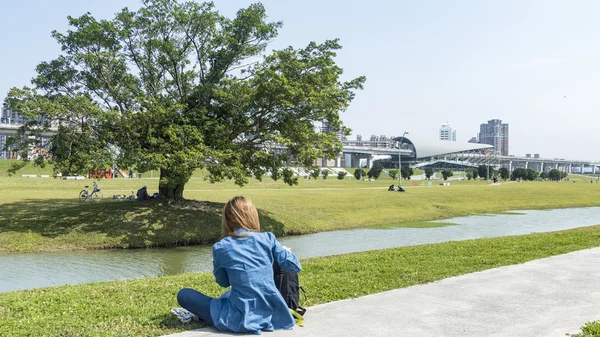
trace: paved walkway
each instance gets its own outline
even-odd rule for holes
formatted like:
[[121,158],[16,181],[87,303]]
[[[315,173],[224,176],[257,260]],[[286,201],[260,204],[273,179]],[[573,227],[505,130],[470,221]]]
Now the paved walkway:
[[[454,336],[459,337],[480,336],[563,336],[567,333],[576,333],[585,322],[600,319],[600,247],[516,265],[503,267],[446,279],[433,283],[395,290],[354,299],[329,303],[308,308],[304,328],[296,327],[291,331],[264,332],[264,336],[285,337],[302,336],[306,337],[361,336]],[[200,337],[234,335],[219,333],[211,329],[203,329],[174,335],[170,337]]]

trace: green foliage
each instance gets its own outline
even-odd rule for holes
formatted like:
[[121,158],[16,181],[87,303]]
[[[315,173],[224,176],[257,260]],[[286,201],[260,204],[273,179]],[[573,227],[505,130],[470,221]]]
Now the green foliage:
[[366,175],[365,171],[359,168],[360,169],[355,170],[354,175],[354,177],[357,179],[355,180],[360,180],[364,177],[365,177]]
[[515,168],[511,174],[511,175],[510,179],[513,181],[524,179],[524,178],[526,175],[525,169],[521,168]]
[[327,179],[329,172],[330,171],[326,169],[322,169],[321,172],[321,176],[322,174],[323,179]]
[[444,169],[446,170],[441,171],[442,176],[444,180],[447,180],[448,178],[453,176],[453,171],[449,169]]
[[499,175],[502,180],[505,181],[510,178],[510,173],[508,169],[503,167],[499,169]]
[[[260,178],[269,171],[274,179],[280,177],[278,172],[290,158],[307,168],[318,158],[330,158],[340,153],[341,145],[335,133],[318,133],[313,126],[315,122],[325,122],[344,134],[350,133],[340,120],[339,113],[348,107],[358,89],[362,89],[365,78],[361,77],[345,82],[340,80],[343,71],[333,60],[341,47],[337,40],[328,40],[320,44],[312,42],[302,49],[288,48],[268,52],[268,45],[278,34],[282,22],[269,22],[263,5],[256,4],[240,9],[232,19],[217,12],[212,3],[170,0],[145,0],[137,12],[124,9],[109,20],[98,20],[90,14],[68,18],[70,29],[63,33],[55,31],[51,33],[63,51],[57,59],[39,64],[32,88],[12,88],[6,100],[8,107],[32,121],[21,129],[16,142],[20,155],[25,161],[33,140],[25,135],[36,135],[50,128],[50,121],[58,121],[58,134],[51,139],[52,157],[41,157],[52,162],[56,171],[72,174],[84,174],[91,169],[109,167],[116,162],[122,167],[134,166],[141,171],[160,169],[159,189],[162,196],[182,199],[184,187],[195,169],[206,168],[209,181],[216,182],[230,179],[240,186],[248,183],[250,177]],[[284,146],[284,151],[265,151],[275,144]],[[282,174],[284,183],[295,184],[292,177]]]
[[548,173],[546,172],[542,172],[539,177],[543,180],[547,180],[549,177]]
[[[450,277],[508,265],[518,264],[533,260],[600,246],[600,227],[595,226],[558,232],[451,242],[396,248],[302,260],[302,271],[301,276],[303,286],[311,291],[301,304],[306,307],[435,281]],[[183,287],[200,289],[209,296],[217,297],[226,290],[215,284],[213,273],[189,273],[172,276],[53,287],[0,294],[0,336],[121,336],[160,336],[203,327],[202,323],[181,324],[168,310],[177,306],[176,294]],[[583,334],[576,337],[597,337],[598,323],[588,323],[583,329]]]
[[287,182],[291,182],[290,185],[298,185],[298,177],[296,176],[294,176],[294,172],[290,169],[288,168],[284,168],[282,171],[283,180]]
[[380,164],[385,169],[391,168],[395,168],[396,167],[398,163],[397,161],[393,161],[390,159],[378,159],[373,162],[373,165]]
[[526,169],[525,172],[525,180],[531,181],[535,181],[539,177],[539,173],[538,172],[531,169]]
[[514,170],[513,171],[510,177],[512,181],[518,180],[535,181],[539,177],[539,173],[533,170],[529,169],[518,168]]
[[313,168],[310,172],[310,176],[314,179],[316,180],[319,176],[321,174],[321,170],[317,167],[315,168]]
[[425,169],[425,175],[427,179],[429,179],[433,176],[434,172],[433,169],[428,167],[428,168]]
[[380,164],[382,163],[375,163],[368,173],[368,177],[374,179],[378,179],[381,174],[382,170],[383,172],[383,166]]
[[339,172],[338,172],[337,176],[338,180],[344,180],[347,174],[347,172],[343,171],[343,172],[341,171]]
[[549,179],[553,181],[558,181],[562,179],[562,172],[556,169],[551,169],[548,174]]
[[[488,165],[480,165],[477,170],[478,174],[478,176],[485,180],[487,180],[488,174]],[[490,171],[490,176],[491,178],[492,174]]]
[[472,168],[473,179],[478,179],[479,177],[479,172],[478,168]]
[[476,170],[472,168],[469,168],[465,170],[465,175],[468,180],[474,179],[473,178],[474,174],[472,173]]
[[585,325],[581,327],[581,333],[575,334],[567,334],[568,336],[573,337],[600,337],[600,321],[595,321],[593,322],[589,322],[585,323]]
[[410,180],[410,179],[414,172],[413,169],[407,166],[403,166],[401,169],[401,175],[403,179],[405,179]]
[[398,176],[399,170],[395,169],[392,169],[388,171],[390,175],[391,178],[395,180],[396,178],[397,180]]

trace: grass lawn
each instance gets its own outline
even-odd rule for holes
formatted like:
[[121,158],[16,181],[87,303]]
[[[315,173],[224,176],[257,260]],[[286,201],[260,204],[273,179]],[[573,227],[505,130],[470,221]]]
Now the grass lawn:
[[406,193],[393,193],[385,191],[391,180],[370,181],[340,180],[331,177],[326,180],[300,180],[299,186],[288,187],[282,182],[267,178],[261,182],[254,180],[242,189],[230,182],[212,184],[204,180],[199,172],[186,186],[185,198],[203,201],[184,204],[161,204],[111,200],[113,194],[129,194],[146,184],[151,192],[158,190],[157,178],[129,179],[120,178],[100,181],[105,199],[98,203],[77,201],[77,195],[84,185],[91,185],[91,180],[71,181],[38,178],[0,177],[0,253],[9,253],[117,247],[163,246],[212,242],[220,236],[220,212],[224,202],[236,195],[246,195],[260,209],[263,228],[279,235],[301,234],[342,229],[427,226],[424,221],[443,219],[464,215],[501,212],[508,210],[600,206],[600,184],[564,182],[560,183],[542,182],[505,183],[498,186],[492,186],[483,181],[452,181],[450,187],[442,187],[435,182],[430,186],[421,186],[419,182],[405,181]]
[[[532,260],[588,248],[600,246],[600,225],[578,229],[556,232],[415,246],[304,260],[301,282],[308,292],[308,299],[303,305],[307,306],[380,292],[434,281],[449,277]],[[56,287],[0,294],[0,336],[157,336],[200,327],[202,324],[182,325],[168,311],[177,305],[175,295],[181,287],[190,287],[200,289],[210,295],[217,296],[224,291],[215,284],[211,273],[201,273],[155,278]]]
[[571,334],[568,336],[575,337],[600,337],[600,321],[596,321],[594,322],[589,322],[584,325],[581,329],[581,333],[575,334]]

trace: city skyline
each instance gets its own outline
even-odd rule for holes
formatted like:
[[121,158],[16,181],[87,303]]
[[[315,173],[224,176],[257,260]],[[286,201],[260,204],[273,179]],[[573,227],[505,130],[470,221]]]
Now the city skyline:
[[[565,157],[600,160],[600,152],[589,151],[590,145],[600,143],[600,134],[595,131],[600,123],[600,100],[594,91],[600,84],[600,49],[595,42],[600,23],[595,15],[600,9],[600,2],[585,0],[567,4],[559,0],[535,1],[474,2],[470,1],[412,3],[404,1],[384,1],[374,5],[350,5],[343,1],[318,2],[313,0],[291,3],[268,0],[263,2],[271,21],[283,21],[283,27],[269,49],[281,49],[290,45],[300,49],[311,41],[339,38],[343,48],[338,54],[337,61],[347,80],[364,74],[367,78],[365,86],[341,118],[354,134],[399,135],[406,131],[435,138],[440,121],[450,120],[457,131],[457,141],[466,142],[476,134],[482,121],[496,118],[511,122],[511,154],[540,153],[547,157]],[[7,51],[0,56],[0,100],[4,100],[9,88],[28,85],[39,62],[53,60],[61,50],[50,36],[51,30],[66,31],[67,15],[78,16],[88,11],[97,18],[110,18],[123,7],[139,8],[139,0],[93,0],[87,1],[65,0],[59,3],[33,0],[27,3],[5,2],[0,4],[2,34],[0,41]],[[215,5],[224,15],[231,16],[240,8],[254,1],[229,2],[218,0]],[[27,20],[36,24],[21,25],[26,12]],[[542,121],[544,129],[531,128]]]

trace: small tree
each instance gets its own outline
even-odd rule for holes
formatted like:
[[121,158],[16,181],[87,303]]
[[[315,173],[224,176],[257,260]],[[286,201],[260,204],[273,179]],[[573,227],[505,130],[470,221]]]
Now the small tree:
[[480,165],[478,168],[478,175],[483,179],[487,180],[488,170],[488,166],[486,165]]
[[373,165],[373,167],[369,170],[368,174],[369,178],[378,179],[383,169],[383,166],[379,163],[377,163]]
[[310,176],[314,179],[316,180],[319,176],[320,172],[320,169],[318,168],[314,168],[314,169],[310,171]]
[[562,176],[561,172],[560,171],[556,169],[553,169],[548,173],[550,180],[554,181],[558,181],[561,180]]
[[522,168],[517,168],[513,170],[513,171],[510,178],[513,182],[514,181],[522,179],[525,179],[526,174],[526,170]]
[[545,181],[546,180],[548,179],[548,174],[547,172],[544,172],[540,173],[540,178]]
[[446,169],[441,172],[441,173],[443,177],[444,180],[446,180],[450,177],[454,175],[453,174],[452,170]]
[[561,179],[564,179],[568,177],[568,174],[565,172],[561,172]]
[[355,169],[354,176],[357,180],[361,180],[362,178],[362,177],[366,176],[366,175],[365,171],[360,168],[356,170]]
[[403,179],[410,180],[411,177],[414,172],[413,169],[407,166],[403,166],[401,169],[401,175]]
[[478,179],[479,175],[478,170],[477,168],[471,168],[473,176],[473,179]]
[[504,181],[505,181],[510,177],[510,173],[507,168],[500,168],[499,171],[500,178]]
[[427,179],[429,179],[433,176],[434,172],[432,168],[428,167],[425,170],[425,175]]
[[323,169],[322,171],[321,169],[321,175],[322,175],[324,180],[327,179],[328,175],[329,175],[329,171],[327,169]]
[[396,169],[392,169],[388,171],[390,176],[391,176],[392,179],[396,180],[398,177],[398,173],[400,172]]
[[467,170],[466,168],[465,175],[468,180],[471,180],[473,177],[473,173],[474,169],[470,168],[468,168]]
[[525,172],[524,179],[528,181],[535,181],[537,178],[539,174],[539,173],[533,170],[528,168],[529,169],[525,169]]
[[347,174],[347,172],[345,171],[341,172],[338,172],[337,177],[340,180],[344,180]]

